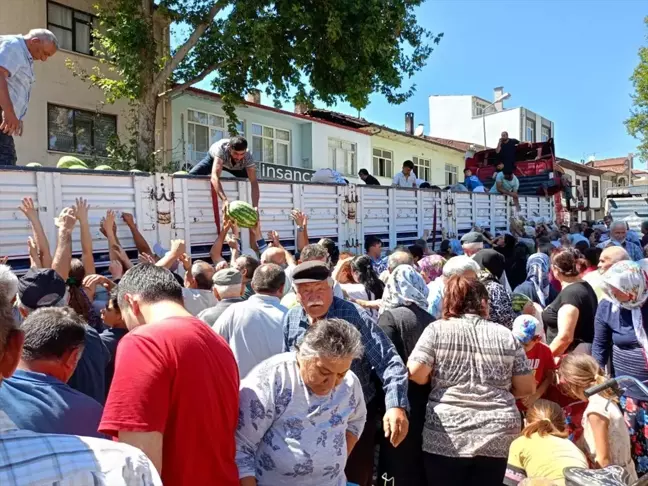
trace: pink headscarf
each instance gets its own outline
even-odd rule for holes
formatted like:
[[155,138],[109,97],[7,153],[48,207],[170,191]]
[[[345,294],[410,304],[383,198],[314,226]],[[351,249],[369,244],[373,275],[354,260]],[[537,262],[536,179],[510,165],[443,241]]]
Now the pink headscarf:
[[418,262],[419,269],[424,277],[428,283],[433,281],[442,275],[443,267],[445,265],[446,261],[442,256],[438,255],[431,255],[425,257]]

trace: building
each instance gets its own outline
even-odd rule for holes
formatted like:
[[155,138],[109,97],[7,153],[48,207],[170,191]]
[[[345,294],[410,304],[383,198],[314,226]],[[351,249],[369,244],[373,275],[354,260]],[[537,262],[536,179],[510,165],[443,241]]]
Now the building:
[[56,164],[62,155],[71,154],[87,159],[105,156],[108,140],[116,134],[127,137],[128,101],[119,101],[112,105],[106,104],[102,90],[91,87],[65,66],[67,60],[77,63],[81,69],[90,72],[98,63],[92,52],[92,30],[96,20],[93,7],[94,0],[2,0],[0,10],[5,14],[0,16],[0,31],[3,35],[16,34],[25,34],[33,28],[49,28],[59,39],[59,51],[46,62],[34,62],[35,83],[32,88],[28,110],[23,122],[23,135],[14,137],[19,165],[35,162],[51,166]]
[[506,95],[502,87],[496,87],[494,91],[492,102],[474,95],[433,95],[429,97],[430,136],[444,139],[457,140],[494,147],[498,144],[502,131],[507,131],[510,137],[521,141],[540,142],[554,137],[554,126],[553,122],[524,107],[510,108],[504,108],[504,101],[496,101]]
[[407,113],[405,119],[405,131],[373,123],[364,119],[322,109],[312,109],[306,113],[311,117],[355,128],[371,135],[371,163],[358,168],[365,168],[384,185],[390,185],[395,174],[400,171],[405,160],[411,160],[414,164],[417,177],[440,187],[457,183],[463,179],[463,169],[465,165],[465,154],[471,145],[451,140],[437,140],[422,134],[422,126],[415,135],[413,113]]
[[[295,112],[279,109],[261,104],[261,94],[257,92],[249,96],[236,110],[239,121],[238,133],[247,138],[250,151],[259,165],[261,177],[286,180],[307,181],[315,170],[329,167],[335,169],[351,181],[356,181],[358,169],[370,166],[371,148],[370,135],[358,129],[310,117],[298,112],[302,110],[298,106]],[[227,127],[227,116],[223,110],[222,98],[216,93],[195,88],[189,88],[171,100],[171,146],[168,150],[170,162],[178,168],[188,169],[205,156],[211,144],[230,135]]]
[[[565,173],[571,177],[572,183],[582,191],[585,210],[577,212],[576,217],[577,221],[601,219],[604,215],[605,198],[606,196],[605,178],[611,174],[607,171],[561,158],[556,158],[558,165],[563,169]],[[562,206],[566,207],[566,201],[563,195]],[[577,204],[572,200],[572,208]],[[576,192],[573,197],[577,197]]]
[[588,166],[603,170],[611,174],[611,186],[616,187],[622,187],[638,183],[641,178],[645,179],[645,171],[634,169],[633,164],[633,154],[628,154],[628,156],[596,160],[593,159],[587,162]]

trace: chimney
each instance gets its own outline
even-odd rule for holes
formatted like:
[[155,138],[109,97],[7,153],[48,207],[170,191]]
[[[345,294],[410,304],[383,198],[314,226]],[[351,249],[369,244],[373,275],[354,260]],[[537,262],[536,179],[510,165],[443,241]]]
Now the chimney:
[[308,104],[303,102],[296,102],[294,108],[294,112],[297,114],[303,115],[307,113],[309,109],[310,108]]
[[[498,98],[504,94],[504,89],[501,85],[500,87],[495,87],[493,97],[494,101]],[[503,106],[503,101],[494,104],[494,106],[497,112],[499,112],[503,111],[504,107]]]
[[406,112],[405,117],[405,132],[410,135],[414,135],[414,113],[412,112]]
[[245,101],[251,103],[257,104],[261,104],[261,91],[259,90],[253,89],[255,90],[250,90],[245,96]]

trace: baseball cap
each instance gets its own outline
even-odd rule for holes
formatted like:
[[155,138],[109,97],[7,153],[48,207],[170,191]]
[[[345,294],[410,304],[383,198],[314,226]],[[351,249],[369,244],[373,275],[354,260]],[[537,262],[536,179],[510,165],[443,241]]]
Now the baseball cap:
[[242,275],[237,269],[233,268],[228,268],[219,271],[215,273],[212,279],[213,286],[222,286],[224,287],[234,285],[241,284],[242,280]]
[[35,269],[31,268],[19,281],[18,296],[22,304],[30,309],[35,309],[55,306],[65,297],[66,291],[66,283],[58,274],[54,269]]
[[540,324],[537,318],[529,315],[519,315],[514,321],[512,331],[516,339],[522,344],[527,344],[536,336],[540,336]]

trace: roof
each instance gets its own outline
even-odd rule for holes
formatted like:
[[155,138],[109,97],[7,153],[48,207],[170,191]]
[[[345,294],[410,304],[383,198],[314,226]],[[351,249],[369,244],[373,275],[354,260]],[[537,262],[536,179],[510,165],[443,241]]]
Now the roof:
[[[305,115],[285,110],[272,107],[243,100],[241,104],[252,107],[285,115],[304,120],[307,120],[311,122],[316,122],[368,135],[366,132],[348,125],[341,124],[330,121],[318,119]],[[192,87],[188,87],[184,92],[185,93],[193,94],[207,97],[222,101],[222,97],[220,94],[210,91]]]
[[470,150],[474,150],[479,151],[484,150],[484,147],[478,144],[450,139],[446,139],[437,137],[425,136],[425,138],[436,143],[452,148],[466,152]]
[[586,173],[590,175],[595,175],[600,176],[609,171],[609,170],[595,168],[584,164],[574,162],[567,159],[560,158],[556,158],[556,160],[560,166],[566,169],[574,170],[576,172]]
[[438,139],[438,140],[433,137],[424,136],[418,136],[383,125],[373,123],[363,118],[323,109],[312,109],[307,112],[308,116],[318,119],[328,120],[334,123],[360,129],[365,133],[376,135],[383,130],[392,133],[409,138],[448,148],[464,153],[468,150],[469,143],[465,147],[457,145],[465,142],[460,142]]
[[591,167],[605,169],[612,172],[621,173],[627,171],[627,157],[616,157],[618,158],[613,158],[591,161],[586,164]]

